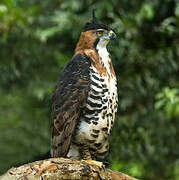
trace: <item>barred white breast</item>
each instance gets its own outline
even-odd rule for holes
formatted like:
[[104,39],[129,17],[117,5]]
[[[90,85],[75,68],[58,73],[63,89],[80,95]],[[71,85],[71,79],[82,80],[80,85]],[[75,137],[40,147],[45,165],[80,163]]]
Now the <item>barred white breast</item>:
[[101,62],[107,71],[107,75],[101,75],[93,65],[91,65],[90,70],[90,76],[91,82],[89,92],[88,94],[86,107],[83,112],[75,139],[73,144],[72,144],[67,157],[78,159],[78,156],[80,156],[78,146],[74,144],[88,144],[89,149],[92,154],[99,159],[103,159],[107,152],[109,147],[107,140],[112,128],[114,122],[118,99],[117,94],[117,86],[116,79],[115,75],[111,73],[110,68],[110,64],[111,60],[109,54],[107,50],[104,46],[99,44],[99,46],[97,46],[97,50],[101,58]]

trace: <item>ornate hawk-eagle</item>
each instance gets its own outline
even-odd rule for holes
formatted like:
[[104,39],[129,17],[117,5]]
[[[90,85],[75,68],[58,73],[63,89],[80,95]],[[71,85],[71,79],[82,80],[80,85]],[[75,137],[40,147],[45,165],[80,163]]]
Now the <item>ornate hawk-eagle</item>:
[[114,32],[109,26],[98,23],[93,10],[93,19],[85,25],[82,33],[76,47],[74,56],[71,59],[61,73],[59,78],[53,95],[51,123],[52,123],[51,152],[51,157],[65,157],[75,159],[83,159],[87,160],[94,159],[103,159],[107,153],[109,148],[108,141],[108,137],[111,131],[114,122],[115,114],[117,110],[117,103],[118,99],[117,95],[116,78],[109,52],[108,52],[106,47],[109,41],[117,38]]

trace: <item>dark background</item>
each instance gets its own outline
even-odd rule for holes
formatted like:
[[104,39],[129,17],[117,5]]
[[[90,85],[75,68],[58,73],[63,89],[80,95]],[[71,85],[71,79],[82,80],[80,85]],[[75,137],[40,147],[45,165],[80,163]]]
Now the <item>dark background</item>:
[[33,160],[37,156],[45,153],[49,150],[50,142],[50,100],[58,75],[66,63],[72,56],[81,31],[85,23],[91,19],[91,11],[95,6],[97,18],[102,22],[113,27],[118,37],[116,41],[109,44],[108,48],[112,56],[114,66],[118,81],[119,107],[115,125],[110,140],[110,168],[120,171],[141,179],[152,180],[167,180],[179,178],[179,133],[178,129],[179,111],[179,2],[175,0],[111,0],[106,1],[84,0],[27,0],[0,0],[0,173],[7,171],[10,167]]

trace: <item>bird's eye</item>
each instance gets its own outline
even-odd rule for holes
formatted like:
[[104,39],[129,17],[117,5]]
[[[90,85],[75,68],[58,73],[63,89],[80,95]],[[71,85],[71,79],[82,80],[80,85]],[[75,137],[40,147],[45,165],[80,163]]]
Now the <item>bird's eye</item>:
[[97,31],[97,35],[100,36],[104,35],[103,34],[103,31]]

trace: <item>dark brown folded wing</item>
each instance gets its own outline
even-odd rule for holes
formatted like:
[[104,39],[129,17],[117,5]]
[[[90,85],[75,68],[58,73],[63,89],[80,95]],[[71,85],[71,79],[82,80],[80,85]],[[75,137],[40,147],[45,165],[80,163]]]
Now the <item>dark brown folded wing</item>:
[[90,82],[89,68],[91,63],[89,59],[83,55],[79,54],[73,57],[68,63],[62,72],[59,78],[54,92],[52,101],[51,128],[52,137],[51,142],[51,157],[64,157],[67,155],[72,139],[73,134],[75,133],[75,129],[79,121],[80,116],[82,112],[82,110],[85,106],[89,88]]

